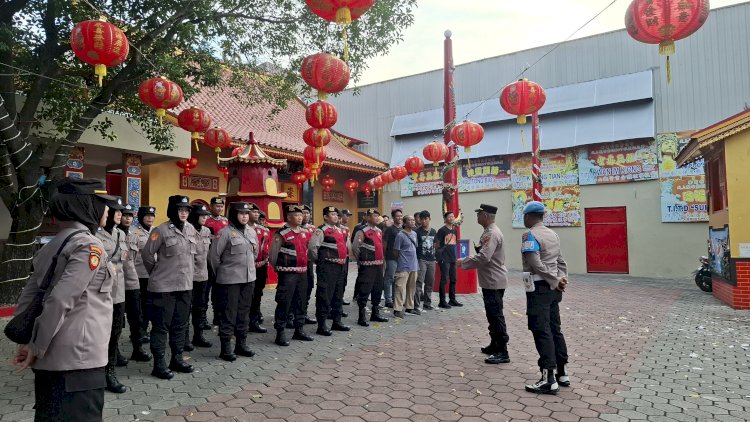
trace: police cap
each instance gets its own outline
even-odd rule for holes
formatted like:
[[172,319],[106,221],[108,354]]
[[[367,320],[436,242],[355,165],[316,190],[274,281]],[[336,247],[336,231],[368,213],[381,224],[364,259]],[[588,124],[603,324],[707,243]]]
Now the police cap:
[[224,205],[225,203],[224,199],[220,197],[213,197],[212,199],[211,197],[210,203],[211,205],[218,204]]
[[130,204],[125,204],[122,210],[122,214],[134,215],[135,213],[135,208],[134,206]]
[[339,212],[339,211],[336,207],[332,206],[325,206],[323,210],[323,216],[325,216],[329,214],[330,213],[334,212],[338,214]]
[[230,205],[230,209],[236,210],[238,212],[247,212],[249,213],[251,209],[249,204],[245,202],[232,202]]
[[498,214],[497,213],[498,208],[497,207],[485,204],[481,204],[479,208],[474,211],[478,213],[482,211],[492,215]]
[[374,215],[380,215],[380,213],[377,209],[371,208],[369,209],[367,209],[366,214],[367,216]]
[[209,215],[211,214],[208,210],[206,206],[201,204],[193,204],[192,207],[191,213],[192,213],[199,216],[204,215]]

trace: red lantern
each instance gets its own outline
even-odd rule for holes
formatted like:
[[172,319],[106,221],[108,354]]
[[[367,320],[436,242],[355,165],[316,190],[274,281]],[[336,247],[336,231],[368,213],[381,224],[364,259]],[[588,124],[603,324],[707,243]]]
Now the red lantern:
[[427,145],[423,149],[423,154],[428,161],[432,161],[434,166],[438,166],[438,163],[446,158],[448,154],[448,147],[442,142],[437,141],[433,141]]
[[411,156],[405,160],[405,167],[408,172],[412,174],[412,178],[416,180],[418,173],[424,169],[424,163],[422,159],[416,156]]
[[352,194],[356,191],[359,186],[359,182],[353,179],[349,179],[344,182],[344,187]]
[[303,139],[306,145],[316,148],[321,148],[329,144],[332,138],[332,134],[329,129],[322,129],[308,128],[303,134]]
[[370,9],[375,0],[306,0],[306,3],[313,13],[330,22],[334,22],[341,25],[348,25]]
[[669,60],[669,56],[675,53],[675,46],[674,41],[688,37],[699,29],[706,21],[710,12],[710,0],[633,0],[626,12],[625,21],[626,28],[630,36],[638,41],[649,44],[659,44],[659,54],[667,56],[667,74],[668,82],[671,82],[671,68]]
[[[221,152],[222,148],[226,148],[231,146],[231,136],[227,130],[218,127],[214,127],[209,129],[205,132],[203,141],[208,147],[213,148],[217,154]],[[239,154],[242,150],[242,147],[235,148],[240,150],[237,154],[233,152],[233,156]]]
[[338,117],[335,107],[331,103],[320,100],[313,103],[308,106],[306,112],[306,119],[309,125],[318,129],[326,129],[335,125]]
[[368,196],[368,199],[372,191],[372,188],[369,186],[367,185],[363,187],[363,191],[365,192],[367,198]]
[[325,187],[325,191],[328,192],[330,191],[331,187],[335,185],[336,183],[335,179],[331,176],[327,175],[320,179],[321,186],[322,185]]
[[321,168],[323,163],[326,158],[326,154],[324,149],[320,148],[315,148],[311,146],[307,146],[304,150],[303,155],[305,161],[309,163],[312,170],[316,170]]
[[500,97],[500,104],[505,111],[510,114],[517,115],[517,122],[520,126],[526,123],[526,116],[540,110],[543,106],[546,100],[546,95],[544,89],[539,85],[526,79],[522,79],[507,85],[502,91]]
[[195,107],[191,107],[180,112],[178,116],[178,125],[185,130],[191,132],[191,137],[195,142],[196,150],[199,150],[197,141],[200,137],[200,133],[205,132],[210,127],[211,121],[211,117],[203,110]]
[[393,168],[389,171],[390,176],[396,181],[399,181],[405,178],[408,174],[406,167],[402,166],[398,166]]
[[301,171],[297,171],[291,175],[291,181],[296,184],[301,189],[303,184],[308,180],[308,176],[305,172]]
[[199,162],[197,158],[192,157],[187,159],[181,160],[177,160],[176,163],[177,166],[184,170],[184,174],[188,177],[191,173],[191,170],[197,167]]
[[117,27],[103,20],[86,20],[75,25],[70,36],[70,45],[76,57],[84,62],[95,66],[95,73],[98,77],[99,86],[102,86],[102,79],[107,73],[106,68],[122,64],[127,58],[129,50],[129,43],[123,31]]
[[181,87],[176,83],[167,79],[163,77],[151,78],[144,81],[140,85],[138,94],[141,101],[150,107],[154,109],[161,122],[163,117],[166,113],[166,109],[170,109],[179,105],[183,99],[183,93]]
[[483,139],[484,133],[483,127],[476,123],[467,120],[462,123],[457,125],[451,129],[451,138],[456,145],[462,146],[467,153],[471,151],[471,147],[479,143]]
[[388,170],[379,175],[382,181],[382,186],[389,185],[389,184],[394,182],[395,180],[393,176],[390,171],[391,170]]
[[325,98],[327,94],[339,92],[346,88],[350,77],[350,71],[348,65],[342,60],[328,53],[319,53],[309,56],[304,59],[301,66],[301,75],[304,81],[313,88],[319,90],[318,95],[321,100]]
[[384,179],[383,181],[382,175],[378,175],[372,179],[372,185],[373,185],[375,189],[379,189],[383,187],[385,184]]
[[225,180],[228,180],[228,175],[229,171],[228,167],[219,165],[216,166],[216,167],[218,171],[222,173],[224,177]]

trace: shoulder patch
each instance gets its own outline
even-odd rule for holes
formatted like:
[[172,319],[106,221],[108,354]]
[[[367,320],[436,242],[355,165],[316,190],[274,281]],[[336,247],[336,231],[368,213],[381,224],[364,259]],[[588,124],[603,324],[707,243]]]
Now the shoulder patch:
[[95,245],[91,245],[90,247],[89,262],[89,266],[92,271],[98,268],[101,261],[101,256],[103,253],[102,249]]
[[89,249],[92,254],[96,254],[100,256],[105,252],[99,247],[95,245],[90,245]]
[[538,242],[531,231],[529,231],[523,234],[522,241],[522,246],[521,251],[522,253],[527,252],[536,252],[540,250],[540,246]]

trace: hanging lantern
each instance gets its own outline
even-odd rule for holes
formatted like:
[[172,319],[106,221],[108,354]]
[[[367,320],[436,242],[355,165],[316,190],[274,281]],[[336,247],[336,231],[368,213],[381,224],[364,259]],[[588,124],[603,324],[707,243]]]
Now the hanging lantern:
[[381,174],[372,179],[372,184],[375,189],[379,189],[383,187],[386,183],[384,181]]
[[332,185],[333,187],[336,183],[335,179],[331,176],[327,175],[320,179],[321,186],[322,184],[325,188],[325,192],[330,192]]
[[346,190],[348,190],[352,195],[358,189],[359,185],[358,181],[355,180],[350,178],[344,182],[344,186]]
[[631,37],[638,41],[649,44],[659,44],[659,54],[666,56],[667,77],[668,83],[671,83],[671,67],[669,57],[675,53],[675,41],[688,37],[699,29],[706,21],[710,12],[710,0],[693,0],[689,1],[681,0],[633,0],[628,7],[625,18],[625,23],[627,31]]
[[372,189],[370,186],[366,185],[363,187],[363,191],[365,192],[366,197],[370,198],[368,197],[371,195]]
[[201,109],[195,107],[191,107],[180,112],[178,116],[178,125],[185,130],[191,132],[191,137],[194,141],[196,146],[196,150],[199,150],[198,145],[198,140],[200,137],[200,133],[205,132],[210,127],[211,119],[207,112]]
[[455,144],[464,147],[464,151],[468,153],[471,151],[471,147],[479,143],[484,138],[484,131],[482,126],[476,123],[466,120],[465,121],[455,126],[451,130],[451,138]]
[[321,148],[329,144],[332,138],[332,134],[329,129],[324,129],[308,128],[303,134],[303,139],[306,145],[316,148]]
[[127,58],[129,50],[129,43],[123,31],[114,25],[102,20],[87,20],[76,24],[70,34],[70,45],[76,57],[88,64],[95,66],[95,73],[98,77],[98,85],[102,87],[102,81],[107,73],[107,68],[122,64]]
[[341,25],[348,25],[370,9],[375,0],[306,0],[307,5],[313,13],[330,22],[334,22]]
[[500,97],[500,103],[502,107],[506,112],[517,116],[517,122],[520,126],[526,124],[526,116],[540,110],[543,106],[546,100],[546,95],[544,89],[539,85],[526,79],[521,79],[517,81],[509,84],[502,90]]
[[418,173],[424,169],[424,163],[422,159],[416,156],[411,156],[406,159],[405,163],[405,167],[408,172],[412,174],[412,178],[415,180],[417,179]]
[[[231,136],[228,131],[222,128],[217,127],[213,127],[205,131],[203,141],[209,148],[213,148],[216,153],[219,154],[223,148],[231,147]],[[243,147],[238,147],[234,149],[240,149],[235,155],[233,151],[232,157],[238,154],[242,151]]]
[[319,53],[305,57],[301,66],[301,75],[304,81],[313,88],[317,90],[319,99],[324,100],[328,94],[340,92],[345,89],[349,81],[350,75],[350,71],[348,65],[340,59],[328,53]]
[[428,161],[432,161],[434,166],[438,166],[438,163],[446,158],[448,154],[448,148],[446,144],[442,142],[437,141],[433,141],[427,145],[423,148],[423,154]]
[[385,186],[390,184],[394,182],[395,180],[389,169],[386,171],[380,174],[380,177],[382,181],[382,186]]
[[138,93],[140,100],[151,108],[155,109],[161,123],[166,113],[166,110],[177,106],[183,101],[183,93],[181,87],[176,83],[162,76],[161,77],[151,78],[144,81],[140,85]]
[[181,160],[177,160],[176,163],[177,166],[184,170],[184,174],[188,177],[191,173],[191,170],[197,167],[199,162],[197,158],[192,157],[187,159]]
[[328,129],[336,124],[338,116],[335,108],[331,103],[320,100],[313,103],[308,106],[306,112],[306,119],[309,125],[317,129]]
[[405,178],[408,174],[406,167],[402,166],[397,166],[393,168],[388,172],[390,175],[395,181],[399,181]]
[[326,158],[326,154],[324,149],[320,148],[315,148],[311,146],[307,146],[304,150],[303,154],[305,162],[309,163],[311,169],[315,174],[315,170],[318,170],[322,168],[322,164]]
[[217,165],[216,167],[218,171],[222,173],[224,177],[225,181],[228,180],[229,169],[225,166]]
[[299,189],[302,189],[302,185],[308,180],[308,175],[304,174],[306,173],[302,171],[297,171],[291,175],[291,181],[297,185]]

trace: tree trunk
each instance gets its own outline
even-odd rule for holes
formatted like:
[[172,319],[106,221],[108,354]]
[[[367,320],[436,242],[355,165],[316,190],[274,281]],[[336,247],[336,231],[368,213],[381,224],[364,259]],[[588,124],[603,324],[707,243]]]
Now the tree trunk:
[[22,197],[18,206],[11,209],[12,224],[7,242],[3,247],[0,256],[0,306],[15,304],[22,289],[29,277],[30,273],[33,255],[36,249],[34,243],[44,215],[42,196],[40,190],[29,191],[30,197]]

